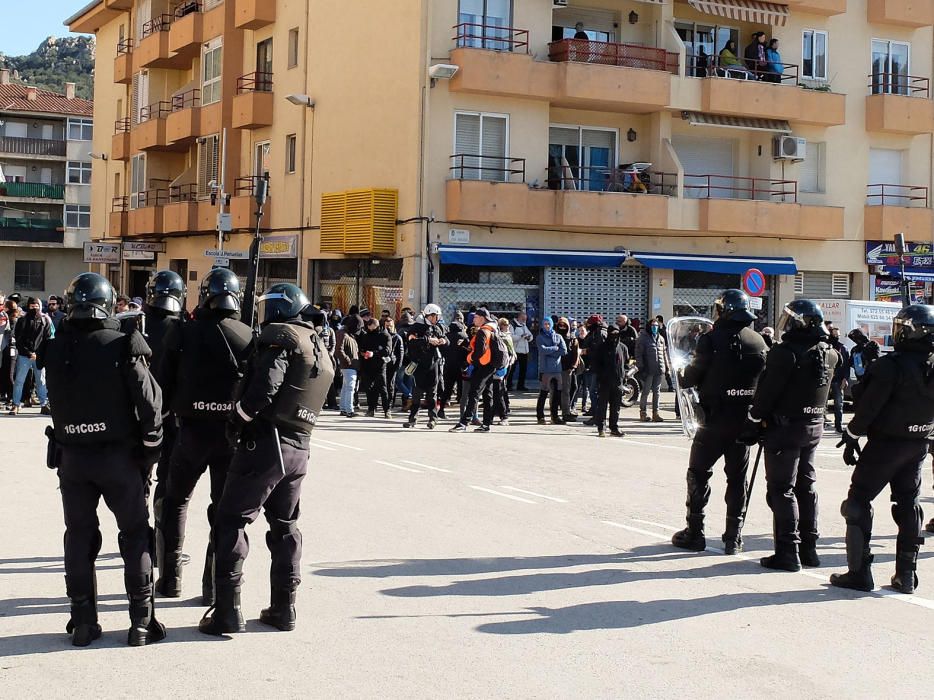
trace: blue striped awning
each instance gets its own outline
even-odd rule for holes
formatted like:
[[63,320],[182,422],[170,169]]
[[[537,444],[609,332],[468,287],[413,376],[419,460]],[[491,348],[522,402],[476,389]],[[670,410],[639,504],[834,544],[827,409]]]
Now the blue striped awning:
[[709,255],[645,252],[631,252],[634,258],[647,267],[680,270],[736,274],[741,274],[751,268],[757,268],[767,275],[793,275],[797,273],[796,263],[792,257],[766,257],[744,256]]

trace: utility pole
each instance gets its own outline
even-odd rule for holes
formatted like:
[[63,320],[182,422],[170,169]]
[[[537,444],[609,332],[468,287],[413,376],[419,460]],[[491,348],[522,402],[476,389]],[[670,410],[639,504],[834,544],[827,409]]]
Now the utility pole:
[[242,316],[242,321],[252,328],[254,324],[256,307],[256,287],[258,275],[259,249],[262,241],[261,224],[268,193],[269,178],[267,174],[254,176],[254,198],[257,205],[255,234],[250,246],[249,259],[249,269],[244,297],[244,312]]

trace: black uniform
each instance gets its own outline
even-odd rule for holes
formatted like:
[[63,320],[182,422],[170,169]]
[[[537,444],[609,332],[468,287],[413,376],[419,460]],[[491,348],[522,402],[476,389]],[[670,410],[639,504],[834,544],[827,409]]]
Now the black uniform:
[[744,321],[718,320],[712,330],[699,338],[691,363],[685,367],[679,385],[684,388],[696,387],[705,418],[704,424],[699,427],[692,443],[687,474],[687,515],[688,529],[700,533],[697,538],[703,538],[704,510],[711,494],[709,483],[715,463],[723,456],[727,483],[725,497],[727,516],[723,541],[730,549],[738,549],[741,544],[742,515],[746,496],[749,447],[736,441],[745,425],[748,409],[752,402],[760,375],[765,367],[768,349],[761,336]]
[[[429,428],[433,428],[437,420],[439,389],[441,378],[441,347],[448,344],[446,328],[440,324],[431,324],[427,322],[413,324],[408,330],[407,343],[408,360],[417,364],[413,375],[415,386],[406,427],[414,426],[423,400],[428,401]],[[442,343],[438,346],[432,346],[429,341],[432,337]]]
[[245,527],[256,520],[262,507],[269,525],[266,542],[271,554],[270,576],[274,609],[277,600],[290,599],[294,616],[294,596],[301,579],[302,536],[297,526],[302,482],[306,474],[309,456],[309,437],[325,399],[334,370],[324,346],[310,324],[294,319],[286,323],[269,323],[258,338],[258,349],[250,363],[242,395],[233,412],[234,424],[242,425],[242,433],[216,513],[214,526],[216,606],[213,618],[207,618],[200,627],[209,634],[243,631],[243,621],[239,611],[239,596],[243,563],[250,551]]
[[629,360],[627,345],[621,341],[619,333],[615,326],[610,326],[607,338],[597,345],[591,356],[590,367],[595,376],[599,389],[594,414],[594,422],[601,437],[605,434],[604,427],[608,418],[609,427],[613,435],[622,436],[619,427],[619,416],[626,379],[626,371]]
[[[226,419],[231,410],[252,346],[252,329],[227,313],[201,307],[196,310],[193,321],[171,328],[165,339],[163,360],[157,367],[156,376],[163,389],[165,404],[178,419],[178,432],[167,476],[161,522],[157,520],[157,545],[160,573],[157,590],[162,596],[177,597],[181,594],[181,556],[190,497],[201,475],[208,469],[211,483],[208,522],[213,524],[216,505],[223,492],[225,477],[234,452],[225,435]],[[207,602],[213,600],[213,543],[209,540],[202,582],[202,593]]]
[[[358,337],[358,341],[360,356],[360,381],[361,387],[367,398],[368,415],[374,414],[381,402],[384,413],[390,410],[386,371],[387,365],[390,359],[391,342],[389,334],[384,330],[378,327],[374,330],[365,330]],[[365,352],[373,353],[371,358],[364,358]]]
[[848,574],[830,579],[836,585],[871,590],[873,585],[869,566],[872,560],[869,547],[873,517],[872,500],[889,484],[891,491],[892,515],[898,527],[896,546],[896,577],[892,584],[902,592],[911,593],[917,582],[915,572],[921,537],[923,515],[919,500],[922,469],[934,431],[934,355],[928,342],[909,341],[897,345],[896,351],[874,362],[861,382],[855,414],[847,427],[847,433],[853,438],[868,436],[868,440],[855,466],[849,491],[841,509],[847,524],[846,535]]
[[460,388],[468,354],[470,350],[469,345],[470,340],[465,324],[454,320],[448,327],[446,336],[448,341],[442,351],[444,357],[443,386],[440,399],[441,399],[442,410],[450,404],[455,391],[460,395]]
[[99,320],[85,319],[64,321],[40,361],[46,370],[52,405],[54,436],[60,455],[57,465],[65,519],[64,557],[67,593],[72,602],[72,618],[68,629],[90,628],[100,632],[97,622],[95,561],[101,546],[97,507],[101,496],[115,516],[119,530],[119,548],[125,564],[125,584],[130,603],[131,627],[128,642],[138,646],[164,637],[164,629],[154,617],[151,550],[152,536],[141,476],[155,463],[162,440],[162,395],[146,364],[151,352],[140,334],[125,335],[115,319]]
[[759,382],[749,414],[754,421],[765,421],[764,448],[768,503],[773,512],[776,553],[797,563],[798,545],[802,544],[802,551],[813,552],[818,538],[818,499],[815,487],[816,475],[814,460],[816,450],[823,433],[824,419],[831,381],[839,356],[825,343],[816,328],[791,329],[782,335],[782,341],[769,351],[765,372]]

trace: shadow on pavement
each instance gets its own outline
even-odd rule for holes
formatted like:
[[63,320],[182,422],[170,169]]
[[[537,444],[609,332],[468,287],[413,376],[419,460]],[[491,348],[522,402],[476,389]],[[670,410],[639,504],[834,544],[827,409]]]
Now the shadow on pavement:
[[[0,559],[0,576],[10,574],[53,573],[64,574],[63,556],[59,555],[50,557],[32,557]],[[106,570],[122,568],[122,558],[117,552],[98,555],[96,569],[101,570]],[[117,564],[109,566],[102,566],[101,562],[116,560]],[[28,566],[16,567],[21,564]]]
[[[4,638],[0,638],[0,658],[38,654],[70,652],[79,653],[95,649],[133,649],[126,644],[127,628],[104,629],[101,638],[93,642],[89,647],[79,648],[71,645],[70,636],[64,632],[65,618],[62,622],[62,632],[28,634]],[[196,625],[191,627],[167,628],[167,638],[157,643],[159,645],[196,642],[217,642],[230,641],[230,637],[214,637],[200,633]],[[132,650],[128,653],[138,653]]]

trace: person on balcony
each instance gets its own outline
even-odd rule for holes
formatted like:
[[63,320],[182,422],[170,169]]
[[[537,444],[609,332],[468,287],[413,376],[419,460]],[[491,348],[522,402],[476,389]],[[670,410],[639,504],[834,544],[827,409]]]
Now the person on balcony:
[[778,39],[773,38],[769,42],[766,51],[766,57],[767,63],[765,76],[763,76],[763,80],[779,84],[781,83],[784,66],[778,48]]
[[575,26],[575,31],[574,40],[589,40],[589,36],[584,30],[584,26],[583,22],[578,22]]
[[698,48],[699,53],[695,58],[695,76],[702,78],[708,76],[708,69],[710,62],[710,57],[702,46]]
[[752,41],[744,50],[744,59],[747,70],[761,77],[766,71],[767,66],[766,49],[766,37],[764,32],[758,31],[752,35]]

